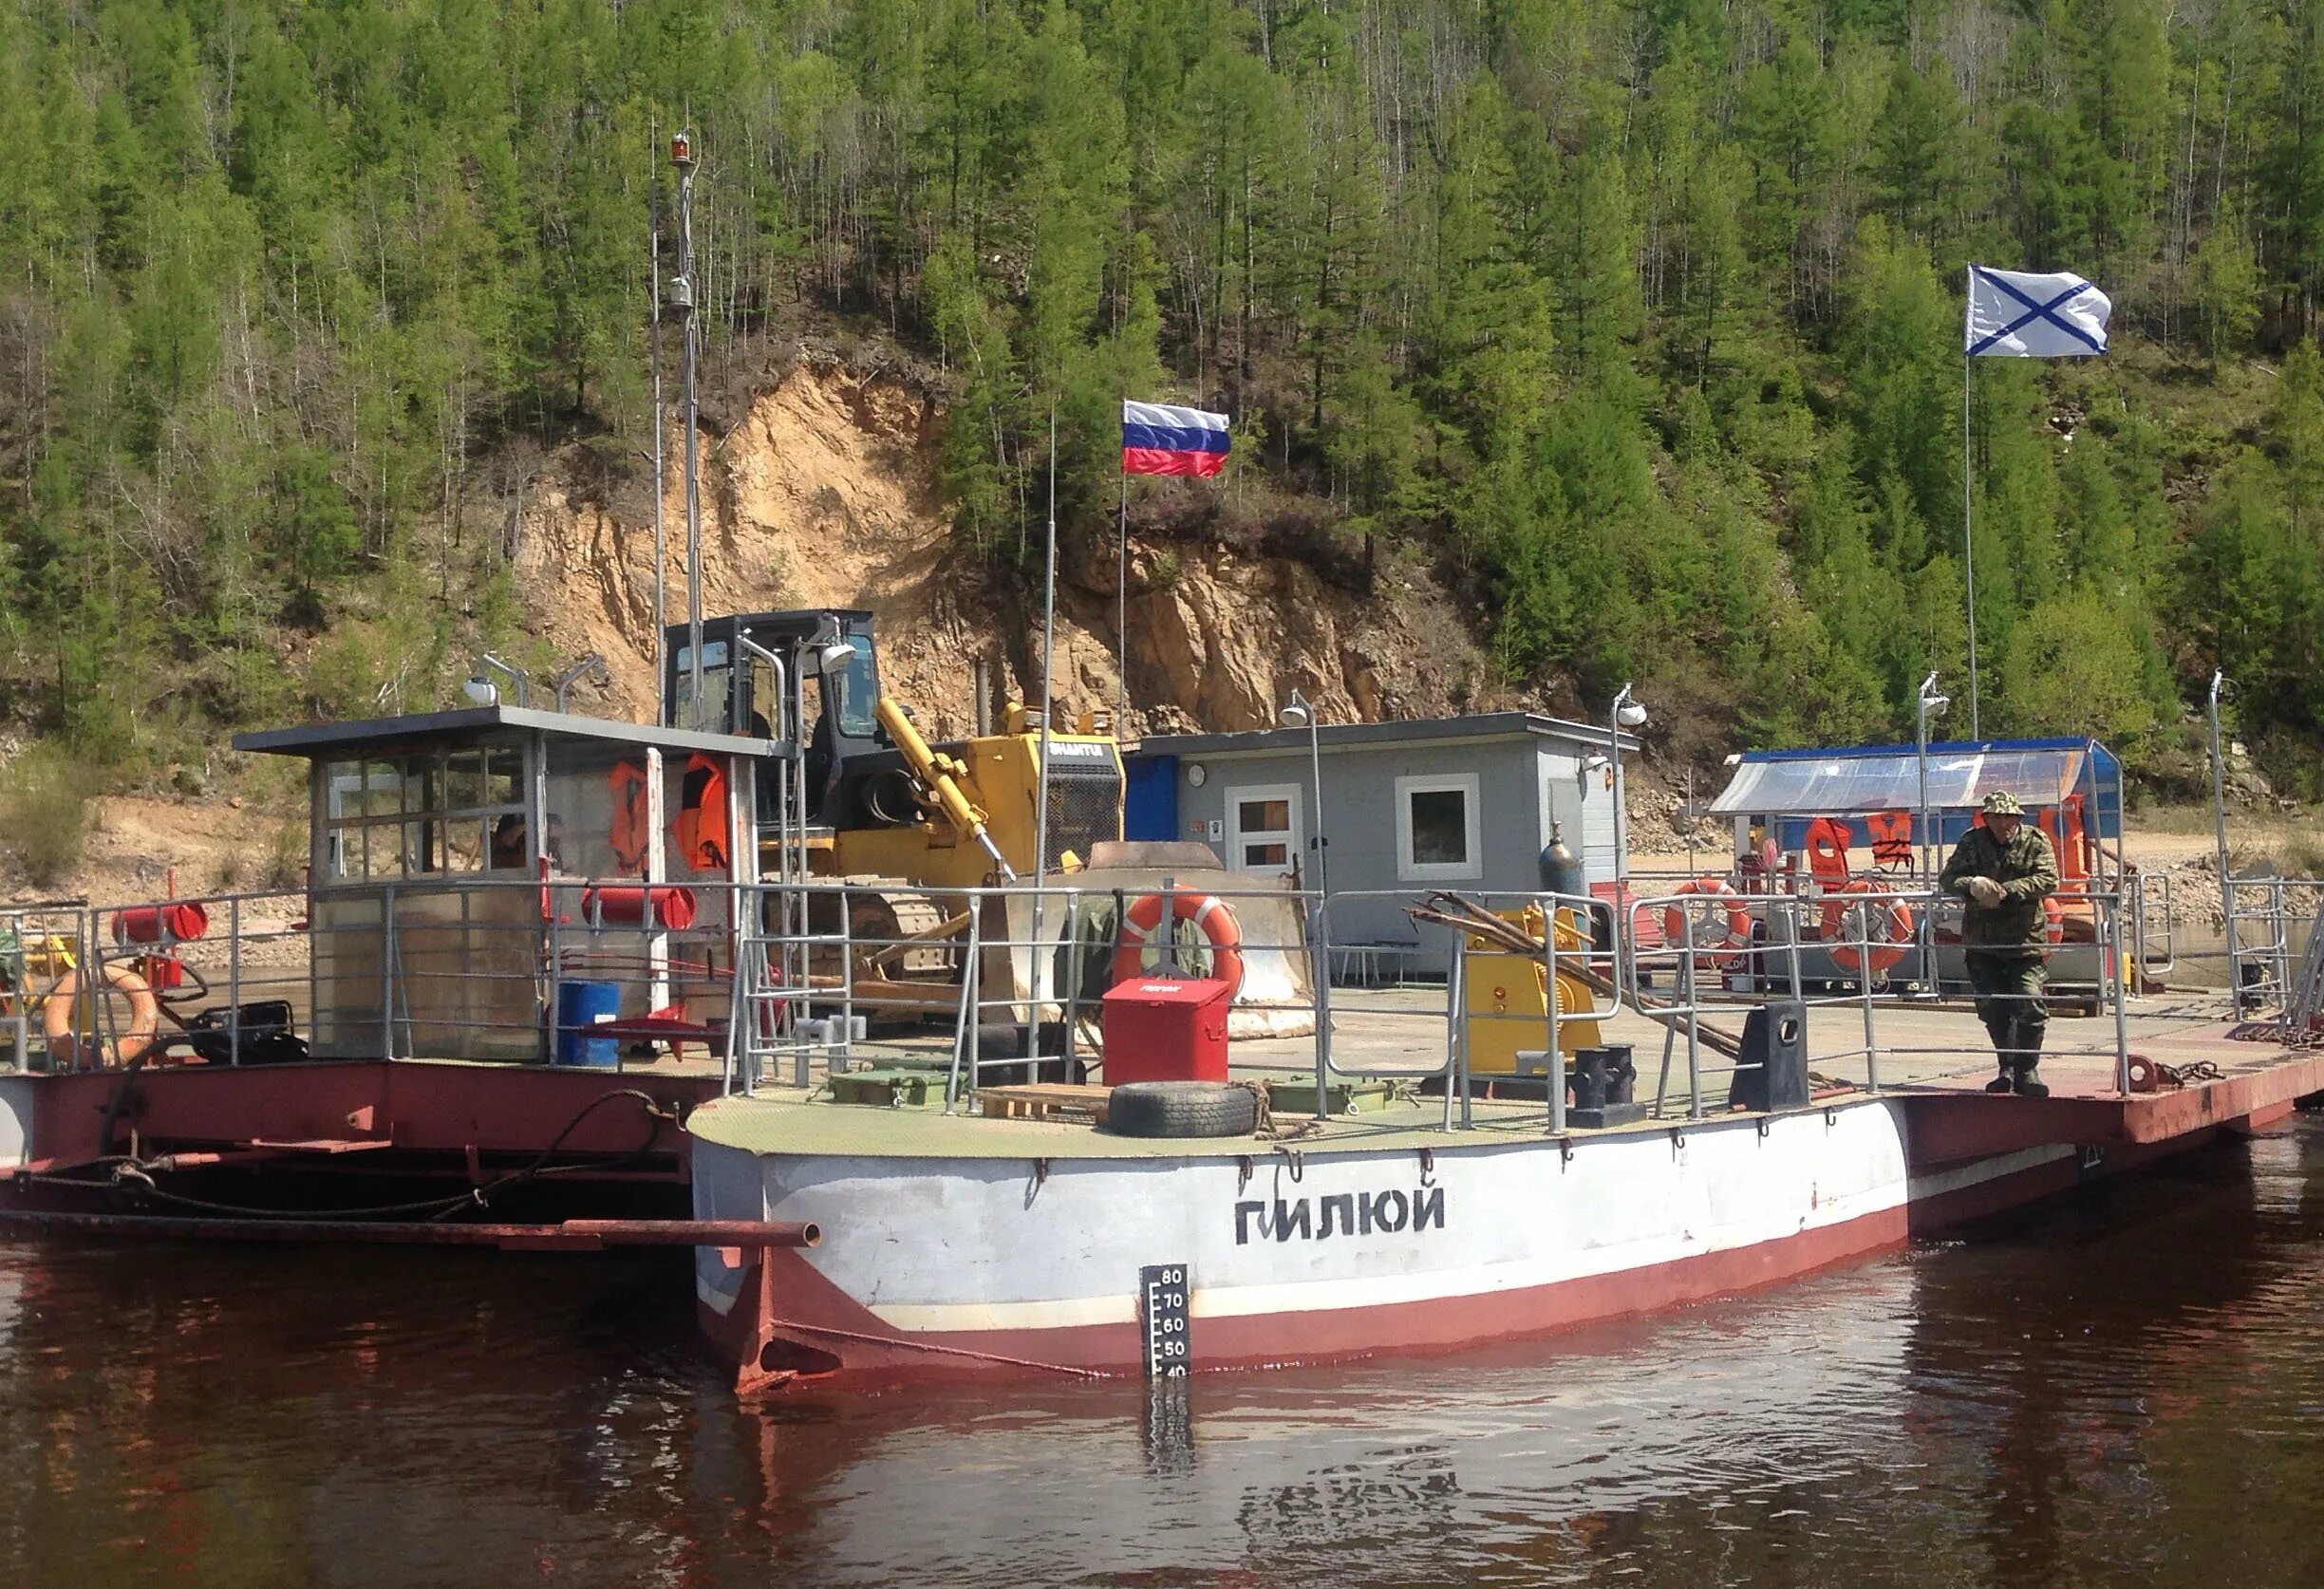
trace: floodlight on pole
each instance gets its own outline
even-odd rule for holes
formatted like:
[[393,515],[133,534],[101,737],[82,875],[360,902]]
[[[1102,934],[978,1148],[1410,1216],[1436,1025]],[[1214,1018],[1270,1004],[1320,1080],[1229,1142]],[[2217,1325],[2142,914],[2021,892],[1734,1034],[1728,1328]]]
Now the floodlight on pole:
[[466,698],[478,706],[490,706],[498,703],[500,693],[488,675],[488,670],[497,673],[515,684],[518,706],[529,705],[529,677],[489,651],[479,656],[477,669],[462,686]]
[[[1627,870],[1625,807],[1625,793],[1621,741],[1622,730],[1641,727],[1649,717],[1643,704],[1633,699],[1633,683],[1626,682],[1614,699],[1609,711],[1609,730],[1607,753],[1613,768],[1613,822],[1616,908],[1618,913],[1628,910],[1626,891]],[[1628,934],[1617,933],[1618,956],[1620,944]]]
[[[1940,836],[1932,833],[1927,786],[1928,722],[1931,717],[1941,715],[1950,704],[1949,698],[1937,692],[1938,672],[1931,671],[1921,683],[1916,698],[1916,722],[1918,801],[1917,816],[1921,839],[1921,866],[1924,876],[1935,869],[1935,851]],[[1921,912],[1921,937],[1928,937],[1930,912]],[[1927,943],[1923,942],[1922,966],[1930,966]]]

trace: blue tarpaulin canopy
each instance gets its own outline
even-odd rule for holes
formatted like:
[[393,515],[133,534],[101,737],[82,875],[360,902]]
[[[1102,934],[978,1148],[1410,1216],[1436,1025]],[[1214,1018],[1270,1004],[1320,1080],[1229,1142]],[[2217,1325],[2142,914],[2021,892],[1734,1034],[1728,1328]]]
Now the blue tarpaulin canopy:
[[[1940,816],[1940,832],[1967,825],[1943,823],[1941,813],[1974,812],[1989,793],[2006,790],[2031,809],[2060,806],[2079,793],[2091,814],[2086,817],[2099,837],[2119,838],[2121,824],[2121,771],[2118,759],[2095,739],[2041,739],[1929,744],[1927,748],[1925,806]],[[1922,806],[1921,761],[1914,747],[1879,746],[1745,753],[1731,782],[1711,806],[1714,813],[1782,818],[1918,810]]]

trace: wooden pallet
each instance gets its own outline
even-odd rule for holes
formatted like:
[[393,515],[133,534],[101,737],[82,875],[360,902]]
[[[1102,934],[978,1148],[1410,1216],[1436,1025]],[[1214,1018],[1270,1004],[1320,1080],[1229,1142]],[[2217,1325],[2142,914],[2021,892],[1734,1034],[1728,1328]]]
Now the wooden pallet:
[[1083,1117],[1099,1126],[1107,1122],[1111,1089],[1100,1085],[1026,1084],[981,1088],[977,1094],[981,1112],[985,1118],[1045,1120]]

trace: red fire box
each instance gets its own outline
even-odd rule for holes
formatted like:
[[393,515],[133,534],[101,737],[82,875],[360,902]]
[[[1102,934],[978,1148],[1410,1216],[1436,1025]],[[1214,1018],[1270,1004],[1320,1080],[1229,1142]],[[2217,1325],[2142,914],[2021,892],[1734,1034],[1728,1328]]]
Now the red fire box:
[[1216,980],[1177,981],[1133,979],[1118,983],[1102,997],[1103,1078],[1108,1087],[1140,1081],[1198,1080],[1224,1082],[1228,1079],[1228,1027],[1232,987]]

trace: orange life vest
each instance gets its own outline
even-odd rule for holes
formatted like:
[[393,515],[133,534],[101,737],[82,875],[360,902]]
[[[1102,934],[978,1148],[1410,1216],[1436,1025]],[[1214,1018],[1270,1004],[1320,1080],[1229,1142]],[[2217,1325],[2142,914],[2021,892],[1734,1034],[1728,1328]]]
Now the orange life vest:
[[1913,857],[1911,813],[1900,811],[1867,813],[1865,817],[1876,863],[1884,867],[1909,865]]
[[609,844],[620,870],[626,873],[645,874],[650,847],[648,779],[645,769],[636,763],[624,761],[616,763],[608,776],[612,801],[612,814],[609,832]]
[[682,806],[671,831],[682,861],[696,872],[724,871],[728,866],[730,845],[725,772],[720,760],[698,753],[688,757],[682,787]]
[[1848,875],[1848,857],[1851,836],[1846,821],[1828,816],[1820,816],[1810,823],[1805,835],[1811,873],[1820,887],[1827,890],[1837,889],[1846,883]]

